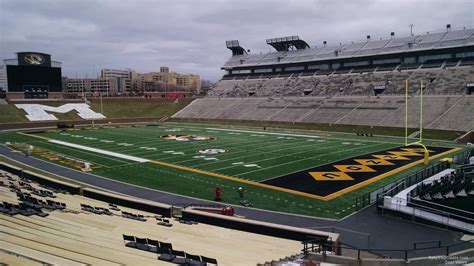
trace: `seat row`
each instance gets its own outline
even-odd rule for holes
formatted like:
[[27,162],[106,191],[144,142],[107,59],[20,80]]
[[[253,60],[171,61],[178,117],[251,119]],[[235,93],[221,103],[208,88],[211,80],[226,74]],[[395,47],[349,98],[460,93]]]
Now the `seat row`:
[[147,220],[144,216],[139,214],[135,214],[128,212],[123,211],[121,212],[122,216],[122,217],[131,219],[141,221],[146,222]]
[[32,207],[27,205],[23,203],[17,204],[10,203],[5,201],[2,202],[4,203],[0,203],[0,212],[5,214],[12,215],[16,215],[18,214],[27,216],[36,215],[41,217],[45,217],[49,215],[49,214],[42,211],[41,209]]
[[158,257],[159,260],[181,265],[207,265],[209,264],[214,265],[218,264],[216,259],[204,256],[190,254],[183,251],[174,249],[171,243],[158,241],[153,239],[136,237],[137,236],[123,234],[123,240],[126,247],[134,248],[150,252],[159,254]]
[[101,215],[102,214],[108,215],[112,215],[112,213],[109,209],[101,207],[95,207],[88,205],[84,204],[80,204],[81,208],[81,210],[85,211],[90,212]]
[[18,190],[20,191],[16,191],[17,196],[19,201],[20,201],[24,202],[22,203],[33,208],[42,209],[42,208],[47,209],[53,210],[60,209],[64,209],[66,208],[66,204],[62,202],[59,202],[47,199],[46,201],[32,197],[31,194]]

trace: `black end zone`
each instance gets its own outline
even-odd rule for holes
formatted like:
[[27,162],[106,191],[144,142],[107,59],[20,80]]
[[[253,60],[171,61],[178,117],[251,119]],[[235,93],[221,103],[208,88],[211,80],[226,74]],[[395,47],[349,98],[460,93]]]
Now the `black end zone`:
[[[285,176],[267,180],[261,183],[274,186],[319,196],[325,197],[363,182],[380,176],[388,172],[420,160],[424,159],[424,154],[420,148],[410,147],[401,147],[390,149],[347,159],[305,170]],[[427,147],[430,152],[430,157],[434,155],[448,151],[451,148],[435,147]]]

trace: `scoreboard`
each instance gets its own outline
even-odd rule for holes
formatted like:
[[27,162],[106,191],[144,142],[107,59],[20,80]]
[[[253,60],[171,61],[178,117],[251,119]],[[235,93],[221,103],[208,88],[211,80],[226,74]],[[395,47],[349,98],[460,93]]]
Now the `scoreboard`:
[[52,67],[50,55],[41,53],[23,52],[18,54],[18,65],[6,65],[6,69],[8,84],[8,92],[23,92],[25,98],[48,98],[48,94],[51,92],[62,92],[62,75],[60,67]]

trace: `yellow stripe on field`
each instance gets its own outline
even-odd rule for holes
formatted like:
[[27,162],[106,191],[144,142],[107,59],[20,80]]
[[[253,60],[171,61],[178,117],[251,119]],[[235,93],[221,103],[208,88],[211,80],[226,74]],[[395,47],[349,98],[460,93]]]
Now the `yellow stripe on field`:
[[25,136],[32,137],[48,141],[52,139],[46,137],[34,135],[33,134],[29,134],[22,132],[17,132],[17,134],[23,135]]
[[324,200],[323,197],[307,193],[292,190],[260,183],[246,180],[234,177],[206,171],[201,170],[183,166],[173,164],[155,160],[149,162],[152,163],[164,166],[178,169],[205,175],[215,177],[222,179],[238,182],[242,183],[261,187],[280,191],[284,192],[298,195],[317,199]]

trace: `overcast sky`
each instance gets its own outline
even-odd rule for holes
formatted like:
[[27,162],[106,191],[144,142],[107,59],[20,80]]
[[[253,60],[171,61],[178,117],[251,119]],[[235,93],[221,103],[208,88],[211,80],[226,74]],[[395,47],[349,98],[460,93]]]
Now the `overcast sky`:
[[256,53],[272,51],[265,42],[267,38],[298,35],[312,46],[321,45],[324,39],[330,44],[348,43],[365,39],[365,35],[371,35],[372,39],[389,38],[390,31],[395,31],[397,36],[407,36],[410,31],[409,24],[414,24],[414,33],[443,31],[448,23],[454,28],[474,27],[474,0],[405,1],[399,0],[386,1],[364,0],[207,0],[35,0],[0,0],[0,46],[2,58],[14,58],[14,53],[21,51],[38,51],[52,54],[52,60],[63,62],[63,76],[91,77],[102,68],[131,68],[139,72],[158,71],[160,66],[168,66],[173,70],[183,73],[195,73],[214,81],[223,76],[220,68],[232,53],[225,46],[225,40],[237,39],[243,47]]

